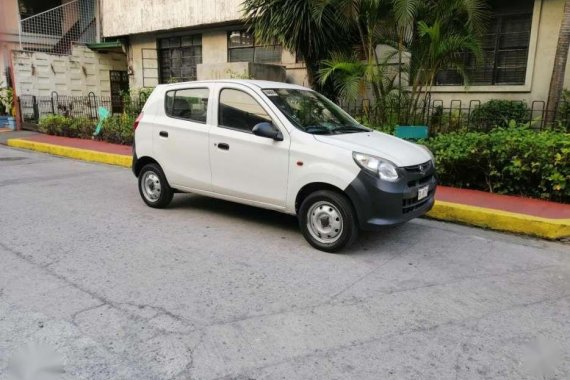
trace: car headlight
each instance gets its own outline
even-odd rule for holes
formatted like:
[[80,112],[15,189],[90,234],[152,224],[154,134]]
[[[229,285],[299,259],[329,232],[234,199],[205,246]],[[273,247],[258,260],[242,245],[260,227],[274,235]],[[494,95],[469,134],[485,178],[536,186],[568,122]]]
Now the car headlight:
[[361,153],[353,152],[353,158],[357,165],[366,170],[386,181],[393,182],[397,181],[399,179],[399,175],[397,169],[395,165],[389,161],[373,156]]
[[435,166],[435,159],[433,154],[429,148],[424,145],[418,144],[417,145],[426,151],[429,155],[431,159]]

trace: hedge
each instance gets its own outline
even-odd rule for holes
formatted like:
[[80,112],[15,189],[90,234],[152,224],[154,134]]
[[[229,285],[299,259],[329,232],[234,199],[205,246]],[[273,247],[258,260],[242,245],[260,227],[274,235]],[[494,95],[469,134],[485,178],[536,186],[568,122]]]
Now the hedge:
[[135,117],[127,114],[125,114],[111,116],[104,120],[101,132],[98,136],[93,136],[96,128],[97,120],[91,119],[84,117],[68,117],[61,115],[47,115],[40,118],[38,130],[40,132],[52,135],[88,139],[94,138],[113,143],[130,145],[133,141],[133,126]]
[[570,134],[556,131],[535,131],[523,126],[498,128],[487,133],[477,132],[456,132],[438,135],[423,142],[434,154],[436,162],[439,184],[456,187],[482,190],[496,193],[520,195],[570,203]]
[[[493,129],[489,132],[455,132],[437,135],[423,142],[431,149],[435,156],[439,183],[449,186],[482,190],[496,193],[520,195],[570,203],[570,134],[556,131],[535,131],[524,126],[514,126],[512,122],[510,127]],[[96,121],[85,118],[70,118],[60,115],[50,115],[41,118],[39,130],[46,134],[92,139]],[[134,116],[126,114],[112,116],[105,120],[101,133],[96,137],[105,141],[122,144],[132,144]]]

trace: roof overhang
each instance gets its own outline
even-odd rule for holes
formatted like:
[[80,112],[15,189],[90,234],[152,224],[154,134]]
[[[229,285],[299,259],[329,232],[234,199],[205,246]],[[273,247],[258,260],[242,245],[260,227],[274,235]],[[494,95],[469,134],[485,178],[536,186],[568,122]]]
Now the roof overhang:
[[88,48],[94,51],[105,53],[105,52],[109,52],[124,53],[124,51],[123,46],[121,42],[117,40],[113,41],[86,44]]

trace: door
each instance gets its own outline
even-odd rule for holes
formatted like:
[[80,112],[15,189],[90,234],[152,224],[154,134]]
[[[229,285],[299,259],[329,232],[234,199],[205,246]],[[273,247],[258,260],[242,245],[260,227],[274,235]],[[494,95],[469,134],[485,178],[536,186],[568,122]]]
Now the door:
[[111,99],[112,113],[123,113],[123,94],[128,93],[129,89],[129,79],[127,71],[110,70],[110,81]]
[[[222,87],[217,90],[217,125],[212,127],[210,131],[210,154],[213,191],[226,195],[278,208],[285,207],[287,188],[290,138],[285,129],[264,105],[261,96],[246,88],[241,88],[236,85]],[[257,123],[271,121],[275,127],[281,130],[284,140],[280,141],[254,135],[251,130]]]
[[210,89],[206,87],[198,88],[184,88],[174,89],[166,92],[164,105],[165,113],[155,118],[153,132],[153,150],[162,167],[171,186],[190,190],[194,189],[207,191],[211,191],[211,177],[209,155],[209,130],[208,117]]

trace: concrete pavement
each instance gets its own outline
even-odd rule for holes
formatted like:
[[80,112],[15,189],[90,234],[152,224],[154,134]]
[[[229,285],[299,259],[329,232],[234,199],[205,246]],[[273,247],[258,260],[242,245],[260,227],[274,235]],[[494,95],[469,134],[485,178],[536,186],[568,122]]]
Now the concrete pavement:
[[412,379],[549,378],[569,378],[570,367],[570,245],[513,236],[433,221],[419,220],[378,233],[364,234],[351,251],[343,255],[330,255],[310,248],[298,231],[293,217],[193,195],[177,194],[169,210],[150,210],[140,199],[130,170],[0,147],[0,379],[7,378],[9,360],[22,346],[42,343],[60,355],[65,371],[63,378],[96,379]]

